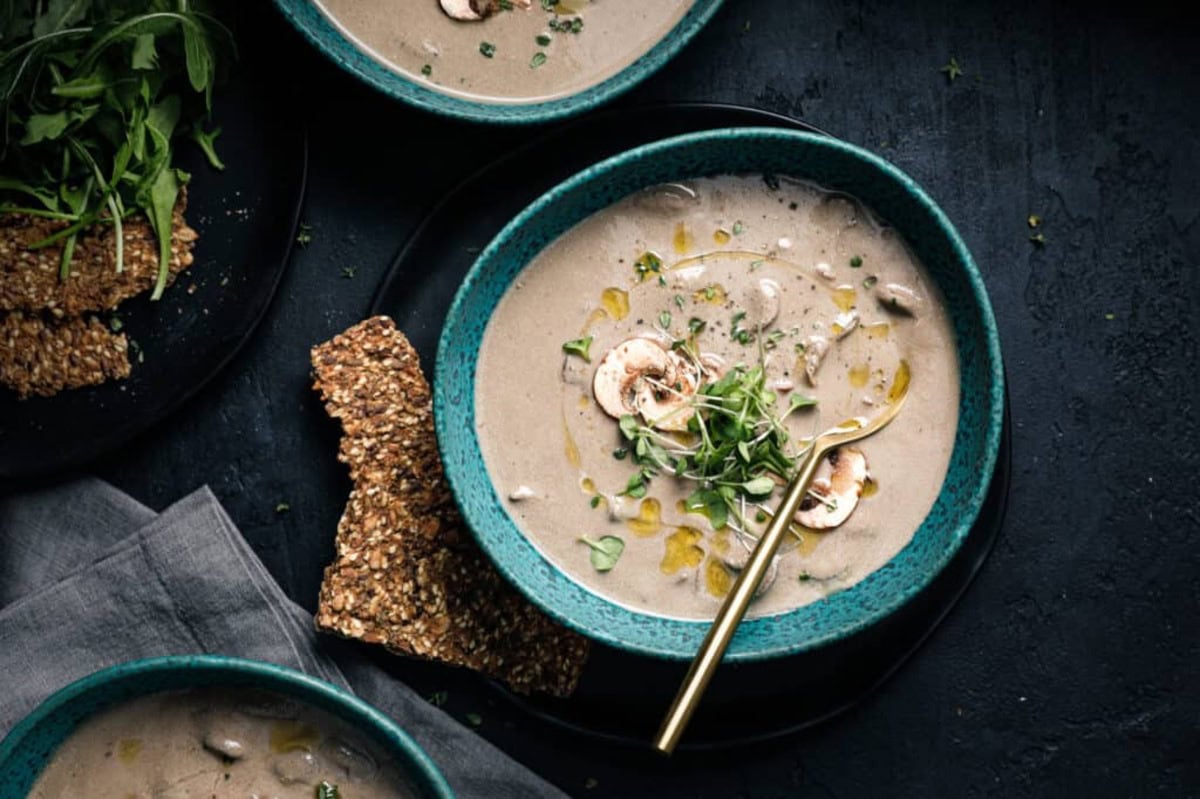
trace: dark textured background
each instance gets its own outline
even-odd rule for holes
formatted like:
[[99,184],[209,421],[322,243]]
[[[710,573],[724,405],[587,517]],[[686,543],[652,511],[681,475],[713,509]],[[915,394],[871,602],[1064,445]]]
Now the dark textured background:
[[[802,117],[839,136],[880,152],[922,183],[958,225],[982,269],[999,321],[1010,380],[1014,419],[1014,479],[1007,523],[992,557],[965,598],[913,661],[862,707],[814,730],[769,744],[664,763],[554,733],[515,713],[464,675],[413,666],[414,682],[450,689],[449,711],[482,715],[482,733],[574,795],[612,797],[931,795],[1200,795],[1200,655],[1196,416],[1199,283],[1200,55],[1194,26],[1141,2],[1112,13],[1081,3],[731,1],[681,57],[623,102],[686,99],[749,104]],[[313,138],[307,219],[314,242],[298,253],[260,332],[228,371],[173,419],[100,465],[98,472],[150,505],[163,507],[202,483],[210,484],[287,592],[311,608],[348,483],[335,458],[336,436],[308,388],[308,348],[362,318],[378,280],[401,243],[445,188],[528,133],[477,129],[421,116],[355,84],[313,53],[263,8],[264,41],[293,60]],[[1025,219],[1041,214],[1046,247],[1033,246]],[[951,84],[938,69],[953,55],[966,73]]]

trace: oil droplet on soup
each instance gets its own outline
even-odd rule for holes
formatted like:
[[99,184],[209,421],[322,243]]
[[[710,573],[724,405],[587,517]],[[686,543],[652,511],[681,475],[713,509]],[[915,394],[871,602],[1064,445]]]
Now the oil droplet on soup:
[[731,234],[723,229],[717,229],[713,235],[714,242],[719,246],[725,246],[731,239]]
[[580,482],[580,486],[584,493],[591,495],[596,493],[596,483],[589,477],[583,477]]
[[690,251],[694,245],[694,238],[683,222],[679,222],[676,226],[673,238],[673,246],[676,253],[680,254],[684,254]]
[[725,288],[719,284],[711,284],[693,292],[693,300],[698,303],[707,303],[715,305],[724,305],[727,295]]
[[568,463],[574,468],[578,469],[581,465],[581,456],[577,445],[572,435],[565,416],[565,414],[562,420],[562,424],[564,435],[564,450]]
[[835,304],[841,311],[846,312],[850,311],[855,305],[857,296],[856,290],[850,286],[840,286],[833,290],[833,300]]
[[890,328],[889,324],[885,322],[866,325],[863,328],[869,338],[877,340],[886,338],[889,334]]
[[910,369],[907,361],[901,360],[894,377],[892,385],[888,392],[888,403],[894,403],[906,393],[910,381],[911,375]]
[[864,363],[851,366],[848,373],[850,385],[856,388],[863,388],[867,383],[870,376],[870,366]]
[[713,597],[722,598],[728,594],[732,586],[733,580],[732,576],[727,568],[719,559],[709,557],[705,563],[705,583],[708,591]]
[[133,738],[123,739],[119,742],[117,751],[118,759],[125,764],[131,764],[137,758],[143,747],[143,743],[141,739]]
[[270,734],[270,747],[273,753],[280,754],[298,750],[309,751],[318,743],[321,737],[318,731],[312,726],[301,721],[293,720],[278,720],[271,723]]
[[606,314],[612,319],[618,321],[624,319],[629,314],[629,300],[627,292],[619,288],[610,287],[603,290],[601,297],[601,304]]
[[877,481],[869,475],[864,482],[862,497],[867,498],[875,495],[879,491]]
[[661,506],[659,501],[651,496],[643,499],[639,507],[639,511],[636,517],[626,520],[627,525],[631,531],[640,536],[647,537],[657,534],[661,529]]
[[703,561],[705,554],[704,550],[698,545],[704,535],[700,530],[690,527],[679,527],[665,540],[665,552],[659,568],[665,574],[674,574],[685,568],[693,568],[697,566]]

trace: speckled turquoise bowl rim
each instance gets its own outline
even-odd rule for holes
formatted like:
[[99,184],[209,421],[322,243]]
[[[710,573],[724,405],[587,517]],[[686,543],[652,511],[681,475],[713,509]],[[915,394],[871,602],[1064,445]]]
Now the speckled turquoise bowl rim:
[[[600,83],[574,94],[538,103],[493,104],[477,102],[439,92],[384,65],[349,41],[310,0],[274,0],[276,6],[295,28],[327,57],[348,73],[385,94],[420,109],[450,117],[474,122],[517,125],[543,123],[585,112],[610,101],[641,83],[667,63],[705,26],[722,4],[724,0],[698,0],[671,30],[652,48],[621,71]],[[435,0],[403,0],[403,2],[431,2]]]
[[111,706],[157,692],[215,685],[236,686],[267,690],[304,701],[345,721],[391,756],[428,799],[453,799],[454,795],[438,768],[417,744],[390,718],[350,693],[327,682],[275,664],[218,655],[160,656],[128,662],[97,671],[55,692],[14,727],[0,744],[0,795],[14,799],[25,797],[59,745],[89,716]]
[[688,134],[635,148],[592,166],[548,191],[509,223],[480,254],[453,300],[439,343],[434,391],[435,425],[448,479],[464,517],[485,552],[517,588],[554,618],[592,638],[619,649],[670,659],[691,659],[709,626],[706,622],[664,618],[624,607],[580,585],[549,562],[517,527],[492,484],[482,458],[475,422],[474,380],[481,337],[497,302],[525,265],[548,244],[579,221],[638,189],[667,182],[726,173],[770,173],[806,179],[858,197],[903,235],[946,296],[958,347],[961,395],[955,443],[945,481],[930,513],[907,546],[884,566],[850,588],[793,611],[743,621],[731,643],[726,659],[737,661],[759,660],[806,651],[859,632],[888,616],[930,583],[955,554],[979,514],[998,454],[1002,423],[1004,383],[999,337],[985,287],[969,251],[945,214],[908,175],[873,153],[829,136],[770,128],[731,128]]

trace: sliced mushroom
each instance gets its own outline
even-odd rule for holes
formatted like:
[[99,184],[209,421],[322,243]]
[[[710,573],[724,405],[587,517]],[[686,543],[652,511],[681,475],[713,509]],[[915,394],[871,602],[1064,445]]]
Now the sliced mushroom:
[[500,6],[499,0],[440,0],[441,10],[453,19],[461,21],[479,21],[494,13]]
[[861,321],[857,310],[853,309],[846,312],[838,314],[834,319],[831,325],[831,330],[836,340],[840,340],[845,337],[857,327]]
[[662,380],[646,379],[636,394],[635,402],[638,412],[649,425],[666,431],[683,431],[687,429],[688,423],[694,412],[692,408],[691,401],[699,387],[702,375],[700,368],[684,356],[672,352],[668,354],[672,367]]
[[817,386],[816,374],[822,362],[830,347],[830,341],[825,336],[809,335],[804,342],[804,366],[807,379],[810,385]]
[[809,491],[794,518],[799,524],[812,529],[829,529],[839,526],[847,520],[857,505],[868,475],[866,459],[860,450],[849,447],[841,447],[830,452],[818,467]]
[[[738,572],[742,571],[749,562],[750,550],[738,540],[731,544],[726,552],[720,556],[723,563],[731,569]],[[774,556],[771,561],[758,588],[753,597],[758,598],[765,594],[773,585],[777,577],[779,569],[779,556]]]
[[685,430],[692,415],[691,398],[699,387],[704,371],[702,367],[683,355],[668,351],[657,341],[640,336],[622,342],[607,353],[597,368],[593,381],[593,394],[597,402],[606,413],[615,418],[628,414],[640,414],[647,424],[663,430]]
[[889,283],[876,286],[875,293],[880,304],[886,309],[897,312],[901,312],[911,316],[916,316],[921,309],[923,302],[913,289],[899,284]]
[[780,286],[774,279],[760,279],[748,303],[746,325],[763,329],[767,327],[777,318],[780,308],[780,298],[781,290]]

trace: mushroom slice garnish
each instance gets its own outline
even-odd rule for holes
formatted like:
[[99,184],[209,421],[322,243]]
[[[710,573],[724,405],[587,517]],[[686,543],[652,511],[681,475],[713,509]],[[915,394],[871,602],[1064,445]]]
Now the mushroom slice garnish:
[[658,429],[669,431],[685,431],[694,412],[692,402],[702,378],[701,368],[686,357],[673,352],[668,354],[672,364],[670,371],[661,379],[648,378],[643,380],[635,398],[635,404],[639,413],[648,424]]
[[499,0],[440,0],[440,5],[444,13],[453,19],[461,21],[479,21],[495,12],[499,7]]
[[831,325],[831,332],[833,333],[835,340],[840,340],[845,337],[857,327],[861,321],[857,310],[851,309],[851,310],[837,315],[834,319]]
[[673,362],[668,353],[661,345],[647,338],[636,337],[627,340],[609,350],[599,364],[593,378],[593,394],[597,402],[608,415],[618,419],[623,415],[637,413],[636,397],[646,378],[661,379],[672,377]]
[[885,309],[901,312],[914,317],[924,304],[913,289],[896,283],[887,283],[876,287],[875,292],[877,299]]
[[845,522],[857,505],[868,476],[866,459],[860,450],[849,447],[841,447],[831,451],[819,465],[809,490],[794,518],[798,523],[811,529],[831,529]]
[[816,374],[824,357],[828,353],[830,346],[829,340],[825,336],[809,335],[804,342],[804,368],[809,385],[816,386],[817,382]]

